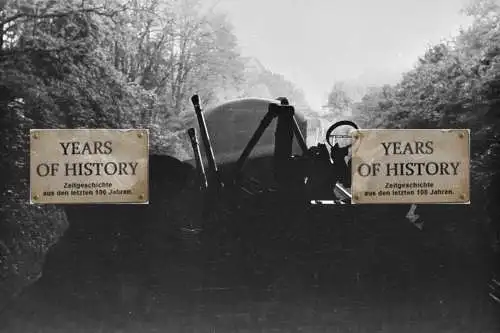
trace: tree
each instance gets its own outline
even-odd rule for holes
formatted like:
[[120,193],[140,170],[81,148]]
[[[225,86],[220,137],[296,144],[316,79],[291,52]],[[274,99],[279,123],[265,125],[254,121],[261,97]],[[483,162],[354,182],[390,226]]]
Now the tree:
[[2,200],[0,226],[0,303],[13,293],[17,293],[23,286],[36,280],[39,276],[44,255],[68,226],[64,210],[52,206],[38,207],[27,204],[29,171],[27,160],[29,139],[25,138],[29,128],[56,128],[88,126],[103,127],[121,127],[125,122],[124,115],[137,98],[122,79],[121,75],[110,66],[100,47],[104,21],[112,21],[122,9],[108,2],[104,5],[88,2],[66,1],[62,3],[55,1],[40,2],[32,1],[6,1],[0,13],[0,133],[3,140],[0,157],[4,163],[0,166]]
[[353,101],[348,95],[344,88],[344,82],[336,82],[329,93],[326,106],[329,111],[339,116],[342,116],[350,113],[352,105],[353,105]]
[[[135,7],[131,8],[124,21],[127,25],[122,24],[121,37],[115,44],[115,62],[120,70],[132,81],[157,94],[159,98],[157,111],[161,114],[178,115],[186,111],[191,94],[198,93],[205,103],[212,104],[217,91],[238,83],[242,78],[243,65],[237,51],[237,42],[226,16],[209,11],[202,12],[200,0],[176,0],[163,5],[156,0],[135,1]],[[153,116],[155,122],[160,120],[158,113]]]
[[185,157],[190,150],[182,126],[191,94],[198,93],[208,102],[213,101],[215,92],[238,81],[243,69],[237,50],[237,42],[225,17],[211,12],[202,12],[198,2],[189,0],[164,1],[150,0],[123,1],[119,0],[79,0],[55,1],[11,0],[1,3],[0,18],[0,133],[4,141],[0,153],[3,162],[0,168],[2,197],[0,231],[0,301],[5,300],[4,296],[37,279],[44,254],[68,226],[64,211],[56,207],[37,207],[26,204],[29,172],[26,134],[29,128],[68,128],[81,127],[114,128],[145,127],[151,129],[151,152]]
[[255,58],[247,58],[245,61],[245,70],[244,79],[242,83],[239,87],[238,95],[234,97],[257,97],[274,99],[280,97],[287,97],[290,103],[295,106],[296,109],[306,113],[310,111],[310,107],[302,90],[298,88],[295,84],[288,80],[282,75],[271,71],[267,69]]
[[499,102],[498,95],[500,83],[500,13],[498,1],[476,0],[464,11],[473,17],[473,23],[469,28],[461,30],[456,38],[430,47],[419,60],[415,68],[404,74],[402,80],[393,87],[389,98],[378,93],[370,92],[356,108],[360,110],[358,118],[368,122],[370,126],[390,127],[396,125],[403,128],[421,127],[426,128],[471,128],[472,136],[473,177],[481,179],[483,185],[487,184],[486,169],[480,169],[481,164],[486,167],[494,157],[485,153],[496,139],[495,133],[499,130]]

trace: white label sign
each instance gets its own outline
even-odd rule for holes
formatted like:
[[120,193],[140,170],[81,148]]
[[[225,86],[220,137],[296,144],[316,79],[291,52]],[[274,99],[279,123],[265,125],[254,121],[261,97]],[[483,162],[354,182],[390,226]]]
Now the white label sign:
[[352,168],[352,191],[354,204],[385,203],[460,203],[467,204],[470,200],[469,182],[470,174],[470,131],[465,129],[430,129],[400,130],[371,129],[353,131]]
[[60,204],[97,203],[148,203],[149,187],[148,181],[149,175],[149,132],[145,129],[32,129],[30,133],[30,176],[31,204]]

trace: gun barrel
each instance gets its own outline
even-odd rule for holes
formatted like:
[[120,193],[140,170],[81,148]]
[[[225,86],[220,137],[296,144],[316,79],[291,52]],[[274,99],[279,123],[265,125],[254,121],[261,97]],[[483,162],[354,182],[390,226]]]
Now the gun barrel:
[[208,188],[208,184],[206,174],[205,172],[203,163],[201,159],[201,153],[199,148],[199,144],[196,136],[196,132],[194,128],[189,128],[188,131],[187,130],[190,139],[194,155],[196,164],[196,167],[198,171],[200,182],[200,186],[203,190],[204,189]]
[[218,184],[216,185],[222,186],[222,184],[218,178],[218,170],[213,151],[205,120],[200,104],[200,100],[198,95],[193,95],[191,99],[192,103],[194,107],[198,122],[201,136],[207,157],[209,170],[213,176],[214,175],[217,180]]

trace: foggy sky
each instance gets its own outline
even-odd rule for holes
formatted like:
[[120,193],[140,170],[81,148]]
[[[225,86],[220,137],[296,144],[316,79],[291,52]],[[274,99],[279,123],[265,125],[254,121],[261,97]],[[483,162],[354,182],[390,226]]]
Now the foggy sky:
[[429,43],[434,43],[457,33],[460,26],[468,24],[471,20],[459,12],[468,1],[464,0],[219,0],[216,8],[227,13],[235,29],[243,55],[256,57],[270,70],[282,74],[304,91],[308,101],[313,108],[317,109],[326,102],[326,94],[336,80],[358,79],[363,84],[377,83],[393,83],[402,71],[410,69]]

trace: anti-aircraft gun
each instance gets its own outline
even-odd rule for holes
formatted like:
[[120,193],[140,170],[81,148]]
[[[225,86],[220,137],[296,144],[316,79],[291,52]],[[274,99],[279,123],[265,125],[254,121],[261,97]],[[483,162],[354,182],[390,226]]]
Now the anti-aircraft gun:
[[259,98],[246,98],[229,101],[206,111],[202,109],[199,97],[195,94],[191,100],[194,107],[199,129],[189,128],[188,133],[193,147],[194,161],[198,170],[200,189],[206,193],[205,214],[215,211],[219,202],[226,200],[239,201],[242,195],[252,196],[267,193],[307,205],[327,203],[332,204],[349,204],[351,199],[350,186],[350,131],[359,128],[353,121],[343,120],[331,125],[326,132],[325,143],[312,141],[309,134],[322,129],[311,127],[305,115],[291,106],[286,98],[271,99]]

